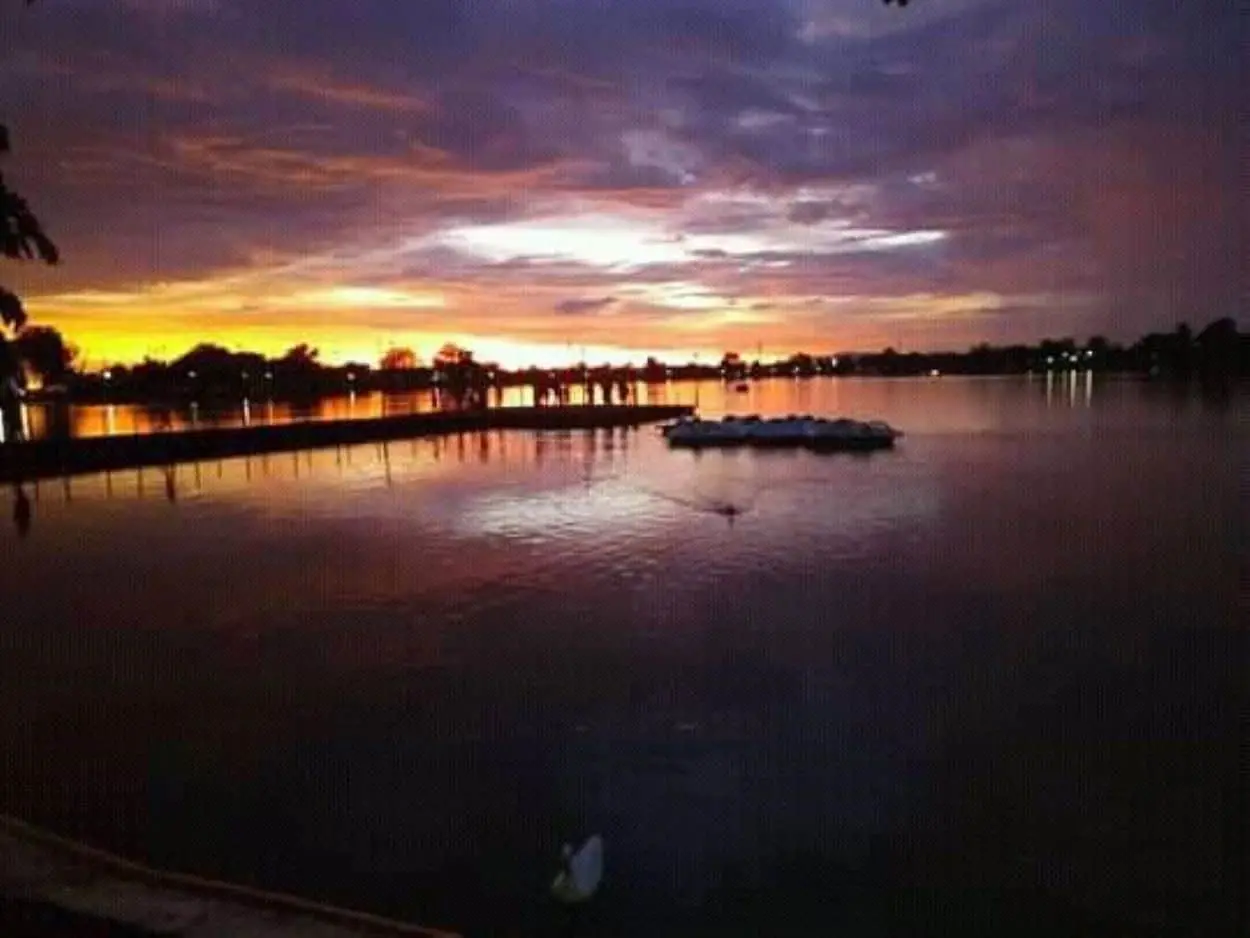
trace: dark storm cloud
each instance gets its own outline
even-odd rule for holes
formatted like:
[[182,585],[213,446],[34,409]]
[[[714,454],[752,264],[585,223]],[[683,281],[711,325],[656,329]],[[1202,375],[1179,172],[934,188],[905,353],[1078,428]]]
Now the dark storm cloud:
[[[1212,120],[1231,120],[1237,87],[1228,65],[1236,59],[1227,35],[1235,29],[1228,4],[1204,3],[1206,20],[1192,10],[1156,3],[1124,5],[1067,1],[1053,4],[987,3],[954,17],[866,42],[846,42],[794,52],[801,74],[756,73],[731,95],[722,81],[697,85],[698,125],[709,146],[744,159],[766,172],[794,181],[872,176],[884,169],[917,166],[979,141],[1032,133],[1056,133],[1143,117],[1177,120],[1189,125]],[[735,105],[763,99],[766,94],[789,96],[790,105],[773,104],[776,122],[756,131],[740,125]]]

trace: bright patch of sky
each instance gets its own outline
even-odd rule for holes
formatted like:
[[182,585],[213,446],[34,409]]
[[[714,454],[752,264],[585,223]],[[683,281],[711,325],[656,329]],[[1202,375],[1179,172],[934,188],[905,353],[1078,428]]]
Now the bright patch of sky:
[[[447,247],[490,263],[526,260],[534,263],[571,262],[622,273],[652,264],[687,265],[728,258],[749,261],[755,258],[777,263],[777,255],[828,255],[895,250],[936,244],[946,238],[946,232],[934,229],[898,230],[857,225],[845,217],[827,217],[807,225],[786,217],[792,200],[754,193],[699,197],[674,218],[642,218],[604,212],[580,211],[534,220],[454,227],[432,236],[432,246]],[[864,193],[840,191],[835,196],[842,203],[864,197]],[[813,201],[813,196],[827,194],[806,192],[800,201]],[[687,230],[687,223],[696,223],[698,230]]]
[[726,297],[716,294],[701,284],[687,281],[675,281],[671,282],[629,285],[621,285],[616,291],[624,298],[671,308],[687,310],[714,310],[730,305],[733,301]]

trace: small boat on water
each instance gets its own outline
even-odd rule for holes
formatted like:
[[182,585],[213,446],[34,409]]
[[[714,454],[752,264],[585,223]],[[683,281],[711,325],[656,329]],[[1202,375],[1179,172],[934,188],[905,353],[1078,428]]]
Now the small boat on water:
[[725,447],[729,446],[794,447],[800,446],[819,451],[864,450],[889,449],[902,433],[882,421],[859,421],[842,418],[831,420],[808,415],[766,418],[753,415],[744,417],[728,416],[720,420],[706,420],[695,417],[683,418],[662,428],[662,432],[669,445],[675,447]]

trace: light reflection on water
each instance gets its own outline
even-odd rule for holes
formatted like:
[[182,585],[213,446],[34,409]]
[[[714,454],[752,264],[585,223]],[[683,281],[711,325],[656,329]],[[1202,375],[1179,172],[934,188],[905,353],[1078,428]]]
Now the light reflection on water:
[[1041,380],[770,382],[743,394],[700,388],[703,409],[880,416],[908,432],[896,452],[823,457],[804,452],[667,452],[653,428],[575,433],[491,433],[259,457],[28,484],[29,530],[0,527],[0,737],[3,807],[155,861],[482,933],[542,933],[550,923],[541,897],[561,840],[594,829],[607,837],[610,879],[598,915],[602,933],[716,933],[863,934],[969,931],[1093,929],[1223,914],[1219,835],[1244,660],[1236,628],[1248,522],[1239,473],[1247,454],[1246,400],[1206,401],[1128,381],[1051,386]]
[[[1000,417],[1003,401],[1008,401],[1012,424],[1018,426],[1022,406],[1027,399],[1033,424],[1042,408],[1091,406],[1097,380],[1100,394],[1123,395],[1127,387],[1136,394],[1136,383],[1095,377],[1092,372],[1069,372],[1008,379],[960,379],[954,378],[883,380],[827,379],[772,379],[753,382],[746,393],[734,392],[732,384],[671,382],[657,385],[638,384],[631,387],[631,399],[644,403],[696,404],[708,416],[751,411],[772,414],[817,412],[860,418],[895,417],[921,421],[922,426],[968,430],[992,428]],[[438,408],[431,392],[391,394],[373,393],[327,398],[305,403],[254,400],[225,404],[140,405],[120,403],[95,405],[33,404],[25,407],[25,427],[32,438],[148,433],[160,430],[255,425],[315,420],[365,418],[433,411]],[[499,401],[504,406],[524,406],[533,403],[528,388],[503,388]],[[580,387],[571,389],[571,403],[582,402]],[[1039,393],[1022,395],[1015,391],[1022,385]]]
[[[431,390],[400,393],[358,392],[303,402],[281,401],[260,398],[208,403],[188,401],[160,404],[112,403],[68,406],[64,401],[32,403],[22,407],[26,435],[34,439],[142,434],[170,430],[249,426],[321,420],[364,419],[434,411],[440,408]],[[630,388],[631,399],[645,403],[692,402],[694,391],[681,385],[649,386],[640,383]],[[491,406],[532,406],[533,391],[523,387],[500,388],[490,399]],[[570,389],[569,403],[576,405],[584,402],[584,390],[578,385]],[[687,399],[680,397],[683,390],[689,393]]]

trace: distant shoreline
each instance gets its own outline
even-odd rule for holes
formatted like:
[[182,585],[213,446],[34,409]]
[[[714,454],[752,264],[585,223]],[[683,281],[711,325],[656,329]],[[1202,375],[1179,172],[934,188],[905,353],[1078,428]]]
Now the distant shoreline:
[[[390,383],[361,382],[352,386],[319,388],[307,392],[275,390],[271,395],[229,394],[217,389],[198,394],[188,388],[157,396],[121,388],[82,387],[74,389],[30,389],[25,396],[26,403],[41,405],[129,405],[159,410],[184,408],[194,404],[237,408],[243,401],[307,404],[359,394],[405,395],[437,392],[437,384],[421,383],[398,387]],[[1072,369],[1062,370],[982,372],[963,370],[886,374],[861,372],[789,374],[779,372],[732,380],[717,373],[689,374],[682,368],[669,377],[656,380],[636,379],[630,385],[659,386],[670,384],[731,384],[778,380],[939,380],[943,378],[1042,378],[1092,372],[1101,379],[1148,382],[1164,386],[1239,386],[1250,383],[1250,376],[1237,374],[1213,376],[1193,375],[1153,375],[1130,369],[1116,370]],[[523,388],[532,386],[522,378],[497,381],[491,387],[500,389]]]

